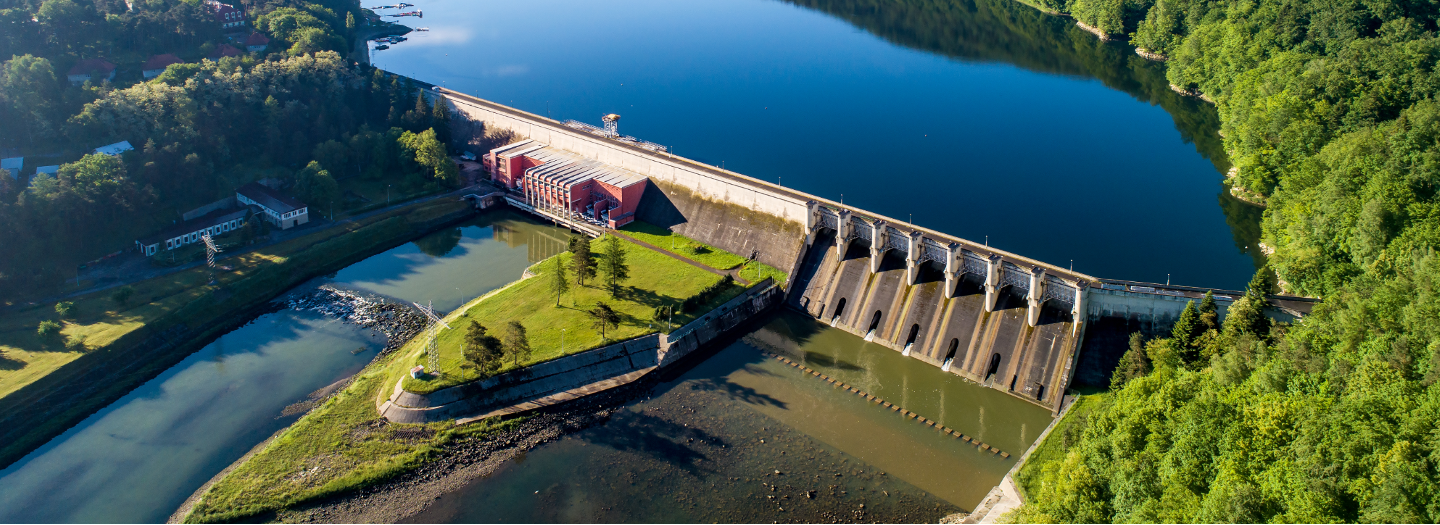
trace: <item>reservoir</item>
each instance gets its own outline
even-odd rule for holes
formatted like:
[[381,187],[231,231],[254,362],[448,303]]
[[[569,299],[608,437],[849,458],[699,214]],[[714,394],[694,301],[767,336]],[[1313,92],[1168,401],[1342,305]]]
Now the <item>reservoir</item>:
[[1259,210],[1229,197],[1221,183],[1229,166],[1220,147],[1214,107],[1170,91],[1162,65],[1138,57],[1126,46],[1102,43],[1068,19],[1046,15],[1013,0],[896,0],[880,4],[850,0],[671,0],[486,2],[429,0],[416,4],[426,16],[388,19],[429,30],[409,33],[407,41],[370,54],[377,67],[555,119],[575,119],[599,126],[601,114],[621,113],[620,132],[674,148],[677,154],[1047,262],[1104,278],[1224,288],[1242,288],[1256,269]]
[[[1242,288],[1258,264],[1258,210],[1230,198],[1221,183],[1226,168],[1213,107],[1169,91],[1162,67],[1012,0],[894,0],[883,5],[846,0],[670,0],[486,2],[422,0],[425,18],[401,21],[430,28],[372,57],[378,67],[547,116],[597,123],[602,113],[622,113],[622,132],[672,147],[674,153],[926,226],[1101,277],[1232,288]],[[1048,411],[795,314],[782,311],[741,340],[661,381],[609,421],[535,449],[439,501],[416,521],[596,522],[928,521],[973,508],[1050,422]],[[311,311],[280,308],[226,334],[0,473],[0,522],[153,522],[165,520],[195,489],[297,417],[291,407],[359,370],[387,343],[381,334]],[[313,283],[390,301],[428,303],[441,312],[519,278],[526,267],[565,248],[566,232],[499,210],[380,254]],[[1002,459],[803,374],[764,353],[778,353],[1012,454]]]

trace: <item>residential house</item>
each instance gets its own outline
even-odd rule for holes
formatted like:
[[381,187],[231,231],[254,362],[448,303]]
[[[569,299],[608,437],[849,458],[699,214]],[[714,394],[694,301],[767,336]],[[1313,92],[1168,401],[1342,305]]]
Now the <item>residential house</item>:
[[232,57],[239,56],[243,54],[239,49],[229,44],[221,44],[206,57],[212,60],[218,60],[224,57]]
[[95,79],[102,79],[105,81],[111,81],[114,79],[116,67],[115,65],[103,59],[92,58],[80,61],[71,68],[68,73],[67,78],[73,85],[80,85],[88,80]]
[[253,182],[245,185],[237,190],[237,199],[241,204],[258,206],[261,210],[259,215],[269,222],[282,229],[288,229],[308,222],[308,208],[304,203],[261,184]]
[[215,0],[206,0],[206,5],[212,12],[222,29],[230,29],[243,27],[246,25],[244,13],[239,9],[231,5]]
[[160,233],[136,241],[136,246],[143,255],[152,256],[159,252],[162,245],[164,250],[171,250],[186,245],[202,241],[205,234],[209,233],[212,237],[241,228],[244,226],[246,214],[253,210],[245,208],[237,209],[224,209],[216,210],[198,218],[178,224]]
[[264,52],[268,46],[270,39],[263,35],[257,32],[254,32],[249,35],[245,42],[246,50],[252,53]]
[[127,151],[130,151],[134,149],[132,145],[127,141],[121,141],[113,144],[100,147],[95,149],[93,153],[117,156]]
[[29,184],[33,184],[38,177],[42,175],[48,175],[52,177],[57,177],[58,173],[59,165],[51,165],[47,166],[43,166],[36,168],[36,173],[29,179]]
[[142,67],[142,74],[145,79],[150,79],[161,75],[169,65],[183,63],[183,61],[174,54],[161,54],[150,57]]
[[23,157],[16,157],[12,158],[8,158],[0,159],[0,169],[7,170],[12,178],[18,180],[18,179],[23,168]]

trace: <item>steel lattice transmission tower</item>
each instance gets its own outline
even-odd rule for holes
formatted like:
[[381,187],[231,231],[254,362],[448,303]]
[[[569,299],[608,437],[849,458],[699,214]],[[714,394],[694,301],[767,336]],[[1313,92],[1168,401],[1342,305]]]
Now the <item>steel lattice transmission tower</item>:
[[618,132],[618,122],[621,118],[619,114],[612,114],[603,115],[602,120],[604,124],[606,134],[608,137],[615,138],[620,136]]
[[431,302],[427,302],[427,305],[422,306],[417,303],[412,303],[425,314],[429,321],[426,328],[427,336],[427,369],[429,373],[438,375],[439,367],[438,341],[437,339],[439,327],[443,326],[447,329],[453,329],[434,313]]
[[216,244],[208,231],[201,236],[206,248],[207,265],[212,269],[216,268],[215,257],[216,254],[222,251]]

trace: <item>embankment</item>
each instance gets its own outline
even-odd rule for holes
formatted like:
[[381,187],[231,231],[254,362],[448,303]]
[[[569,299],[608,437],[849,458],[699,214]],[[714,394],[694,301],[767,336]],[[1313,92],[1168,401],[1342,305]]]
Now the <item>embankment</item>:
[[307,235],[257,252],[270,262],[226,275],[183,304],[179,304],[105,346],[93,349],[49,374],[0,399],[0,469],[8,465],[175,364],[219,336],[274,307],[268,303],[279,294],[314,277],[331,273],[372,255],[414,239],[430,231],[474,214],[471,206],[462,200],[446,198],[414,205]]

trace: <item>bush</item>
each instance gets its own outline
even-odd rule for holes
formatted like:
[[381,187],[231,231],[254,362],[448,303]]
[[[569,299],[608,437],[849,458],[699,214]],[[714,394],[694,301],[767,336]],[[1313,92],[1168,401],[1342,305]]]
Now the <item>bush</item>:
[[44,320],[39,323],[37,330],[37,334],[42,338],[49,340],[53,339],[58,336],[62,328],[61,324],[53,320]]
[[55,310],[61,319],[70,317],[74,309],[74,303],[70,301],[60,301],[55,306]]
[[707,303],[715,297],[726,291],[735,284],[733,277],[729,275],[725,275],[722,279],[683,301],[680,307],[681,313],[689,313]]
[[111,298],[114,302],[122,306],[124,306],[133,295],[135,290],[130,286],[123,286],[112,293]]

